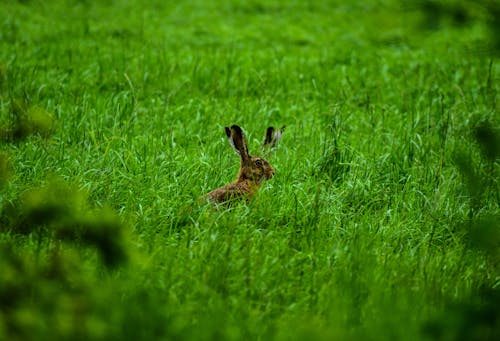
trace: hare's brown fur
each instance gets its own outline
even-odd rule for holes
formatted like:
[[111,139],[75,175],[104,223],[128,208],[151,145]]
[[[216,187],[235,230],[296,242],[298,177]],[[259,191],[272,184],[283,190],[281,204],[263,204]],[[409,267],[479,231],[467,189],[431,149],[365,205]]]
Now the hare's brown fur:
[[225,130],[231,144],[240,156],[240,168],[238,174],[237,179],[226,185],[210,192],[205,196],[211,201],[221,203],[242,197],[251,198],[255,193],[259,187],[264,181],[272,178],[275,174],[275,170],[268,161],[260,157],[249,155],[245,139],[243,132],[239,126],[234,125],[230,128],[226,127]]

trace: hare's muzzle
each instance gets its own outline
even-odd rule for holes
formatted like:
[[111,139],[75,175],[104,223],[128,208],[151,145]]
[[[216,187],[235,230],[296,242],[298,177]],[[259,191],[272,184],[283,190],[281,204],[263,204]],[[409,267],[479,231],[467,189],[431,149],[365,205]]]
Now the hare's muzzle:
[[275,174],[275,170],[271,165],[268,173],[268,179],[271,179]]

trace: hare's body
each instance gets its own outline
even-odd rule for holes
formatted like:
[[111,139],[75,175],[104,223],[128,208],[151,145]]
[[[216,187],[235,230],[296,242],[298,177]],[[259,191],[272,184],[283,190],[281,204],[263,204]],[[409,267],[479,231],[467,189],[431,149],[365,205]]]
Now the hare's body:
[[274,176],[275,170],[265,159],[253,156],[249,156],[249,159],[241,162],[240,168],[237,179],[230,183],[224,186],[214,190],[207,194],[207,196],[211,201],[220,202],[224,202],[233,199],[244,197],[249,198],[253,196],[263,181],[270,179]]
[[249,198],[254,194],[258,187],[257,185],[253,185],[248,182],[239,182],[236,179],[235,181],[224,186],[214,190],[207,194],[207,198],[211,201],[216,202],[224,202],[243,197],[247,197]]
[[[230,128],[226,127],[225,131],[230,143],[240,156],[240,167],[237,179],[230,183],[222,187],[215,189],[205,196],[211,201],[221,203],[243,197],[249,198],[253,196],[263,182],[273,177],[275,173],[274,169],[268,161],[260,157],[250,155],[247,148],[245,138],[241,129],[239,126],[234,125]],[[281,136],[282,130],[281,128],[279,137],[272,139],[273,146]],[[275,130],[270,126],[266,136],[270,134],[272,128],[271,136]],[[267,137],[264,141],[265,144],[271,143]]]

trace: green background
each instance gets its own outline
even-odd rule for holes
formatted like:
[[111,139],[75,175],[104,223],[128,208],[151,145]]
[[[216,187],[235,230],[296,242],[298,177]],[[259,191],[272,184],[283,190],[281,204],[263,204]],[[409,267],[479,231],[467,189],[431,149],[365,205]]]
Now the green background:
[[[239,339],[278,340],[488,340],[500,334],[499,299],[499,103],[500,6],[494,1],[221,1],[28,1],[3,0],[0,6],[0,327],[0,339],[13,340],[138,340],[235,340]],[[217,209],[199,202],[200,196],[236,178],[239,160],[225,138],[224,127],[236,124],[244,128],[251,153],[259,155],[262,138],[267,126],[288,126],[276,151],[266,156],[277,172],[250,202]]]

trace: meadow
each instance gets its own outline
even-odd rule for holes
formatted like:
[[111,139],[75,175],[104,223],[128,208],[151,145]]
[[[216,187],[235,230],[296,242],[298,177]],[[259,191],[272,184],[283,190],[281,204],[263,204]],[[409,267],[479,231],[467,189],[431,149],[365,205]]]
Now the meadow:
[[[499,128],[500,8],[497,1],[371,0],[362,1],[194,0],[170,1],[2,0],[0,10],[0,340],[495,340],[500,334]],[[252,153],[258,155],[265,128],[287,126],[277,149],[266,157],[277,171],[252,200],[217,209],[198,198],[235,178],[240,161],[225,137],[224,126],[241,125]]]

